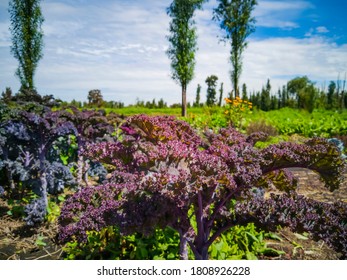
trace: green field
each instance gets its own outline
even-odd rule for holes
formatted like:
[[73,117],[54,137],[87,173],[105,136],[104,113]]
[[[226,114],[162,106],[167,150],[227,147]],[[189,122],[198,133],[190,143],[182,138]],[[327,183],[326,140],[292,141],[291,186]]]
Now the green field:
[[[325,110],[315,110],[311,114],[303,110],[288,108],[281,108],[283,109],[266,112],[259,110],[255,110],[242,115],[239,130],[245,133],[247,128],[250,124],[263,121],[267,124],[275,127],[280,135],[289,135],[298,134],[307,137],[332,137],[336,136],[347,135],[347,110],[341,112]],[[227,126],[228,122],[224,114],[225,108],[214,107],[212,108],[205,107],[195,108],[188,108],[188,118],[183,118],[180,116],[181,112],[181,108],[172,108],[152,109],[140,107],[124,107],[126,108],[114,109],[105,108],[106,113],[112,112],[118,114],[129,116],[137,114],[158,115],[171,115],[187,121],[194,126],[198,128],[218,128]]]

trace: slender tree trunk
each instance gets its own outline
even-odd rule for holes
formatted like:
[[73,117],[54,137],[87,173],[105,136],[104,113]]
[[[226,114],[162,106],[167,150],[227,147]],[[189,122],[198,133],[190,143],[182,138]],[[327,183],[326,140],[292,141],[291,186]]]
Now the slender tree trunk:
[[187,109],[186,94],[187,94],[186,91],[187,85],[185,84],[183,85],[182,86],[182,116],[185,117],[187,116]]

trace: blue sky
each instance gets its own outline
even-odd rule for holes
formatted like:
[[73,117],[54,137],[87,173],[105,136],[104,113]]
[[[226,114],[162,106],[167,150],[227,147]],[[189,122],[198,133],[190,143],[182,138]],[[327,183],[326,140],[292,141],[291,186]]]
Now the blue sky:
[[[51,94],[64,100],[85,100],[90,89],[100,89],[105,100],[121,101],[127,104],[135,102],[136,98],[143,100],[163,99],[170,104],[181,102],[180,86],[171,79],[170,62],[165,53],[168,46],[167,37],[170,19],[165,13],[172,0],[43,0],[41,4],[44,17],[44,56],[39,64],[35,78],[37,90],[42,94]],[[248,90],[260,90],[269,78],[274,92],[289,80],[297,76],[306,75],[319,86],[326,87],[330,80],[336,80],[339,75],[343,79],[347,70],[347,22],[345,18],[347,2],[340,0],[292,1],[258,0],[259,5],[255,8],[256,30],[248,39],[249,44],[244,54],[243,61],[244,67],[240,82],[247,84]],[[199,49],[196,54],[195,79],[188,85],[188,101],[194,101],[197,84],[201,84],[203,97],[206,91],[205,77],[213,74],[219,77],[218,83],[223,82],[225,93],[231,90],[231,84],[229,76],[231,66],[228,61],[229,53],[229,44],[219,43],[218,37],[223,35],[216,22],[211,21],[213,7],[217,5],[216,0],[210,0],[196,15]],[[10,86],[15,93],[19,88],[19,81],[14,75],[17,63],[10,53],[11,42],[9,29],[8,0],[0,0],[0,92]]]

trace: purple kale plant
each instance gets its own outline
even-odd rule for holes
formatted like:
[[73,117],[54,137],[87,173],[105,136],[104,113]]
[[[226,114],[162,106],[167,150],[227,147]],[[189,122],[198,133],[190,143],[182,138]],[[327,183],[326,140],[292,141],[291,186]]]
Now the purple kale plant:
[[75,238],[81,242],[86,241],[86,231],[97,230],[108,225],[116,225],[124,235],[136,232],[148,234],[158,227],[163,228],[168,226],[176,230],[180,236],[180,258],[188,259],[188,244],[197,259],[208,259],[208,247],[224,232],[236,224],[234,205],[235,201],[245,201],[254,199],[248,193],[255,190],[258,195],[262,193],[262,189],[272,185],[288,192],[295,189],[295,181],[285,168],[298,166],[308,168],[320,173],[330,189],[336,189],[340,183],[339,177],[346,163],[341,160],[340,153],[336,147],[321,139],[313,139],[304,144],[277,144],[263,150],[254,149],[253,144],[263,135],[245,136],[230,127],[215,133],[209,131],[201,136],[185,122],[177,120],[173,117],[163,116],[151,117],[144,115],[129,117],[120,128],[122,132],[118,141],[113,142],[90,143],[84,150],[84,156],[113,168],[113,172],[108,182],[101,186],[84,188],[69,198],[63,206],[59,220],[59,237],[62,243]]
[[272,194],[266,199],[260,195],[252,199],[237,203],[235,207],[235,220],[240,224],[252,222],[261,227],[270,230],[275,230],[278,225],[285,226],[296,232],[307,232],[316,240],[322,240],[337,252],[341,254],[341,258],[347,259],[347,204],[342,202],[326,203],[321,202],[310,199],[292,192],[288,194]]
[[26,215],[24,219],[24,220],[29,226],[33,226],[42,222],[44,219],[46,215],[47,210],[47,206],[44,198],[37,198],[39,199],[34,199],[31,203],[25,206],[24,211]]
[[[93,174],[93,170],[89,172],[90,166],[89,162],[85,158],[82,152],[86,145],[92,143],[98,142],[107,141],[109,136],[115,131],[114,126],[110,124],[104,112],[100,110],[99,111],[91,110],[83,110],[81,111],[74,107],[70,107],[64,112],[62,112],[62,116],[67,122],[71,122],[75,127],[77,132],[76,135],[78,151],[77,152],[77,182],[80,187],[83,183],[88,186],[88,172]],[[99,169],[100,173],[101,171],[100,167]]]
[[41,115],[24,111],[20,111],[16,118],[4,121],[0,126],[0,145],[1,150],[0,155],[1,169],[4,174],[2,183],[8,186],[9,190],[14,191],[20,186],[31,189],[40,197],[31,204],[27,206],[25,212],[29,215],[25,218],[28,224],[33,224],[42,221],[48,205],[48,193],[59,193],[64,185],[74,184],[74,180],[68,168],[60,163],[58,159],[55,161],[49,161],[49,154],[56,140],[62,137],[77,133],[72,123],[67,121],[61,117],[61,112],[55,112],[47,111]]
[[[43,198],[47,208],[48,202],[47,197],[49,185],[47,180],[53,172],[57,173],[61,173],[61,167],[58,171],[58,164],[50,164],[47,160],[47,156],[55,141],[60,137],[72,134],[77,134],[76,130],[73,124],[64,120],[61,116],[61,112],[58,111],[54,112],[50,112],[46,113],[42,116],[33,113],[23,112],[22,115],[21,122],[25,125],[29,135],[31,136],[26,146],[28,153],[32,154],[36,162],[36,167],[38,171],[38,177],[40,181],[40,194]],[[64,174],[68,174],[66,170]],[[51,186],[53,190],[55,186]]]

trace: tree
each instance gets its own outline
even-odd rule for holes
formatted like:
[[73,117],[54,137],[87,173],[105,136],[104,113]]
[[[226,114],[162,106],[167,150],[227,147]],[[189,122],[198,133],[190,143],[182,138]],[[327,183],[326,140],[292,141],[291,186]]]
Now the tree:
[[207,90],[207,102],[206,100],[207,106],[211,106],[215,105],[216,101],[216,89],[218,77],[214,75],[212,75],[208,77],[207,78],[205,81],[208,87]]
[[88,103],[91,105],[101,106],[103,102],[103,98],[100,90],[98,89],[93,89],[95,90],[90,90],[88,94]]
[[197,86],[196,97],[195,104],[194,102],[193,107],[200,107],[200,98],[201,86],[199,83]]
[[11,102],[13,97],[11,88],[9,87],[7,87],[5,91],[6,92],[2,92],[1,99],[4,103],[9,103]]
[[231,47],[230,56],[230,60],[232,65],[231,78],[233,89],[235,96],[239,96],[239,80],[242,70],[242,54],[247,46],[246,38],[255,31],[255,25],[254,27],[255,20],[252,16],[252,12],[257,4],[257,0],[218,0],[219,4],[217,8],[214,11],[214,20],[218,21],[220,26],[225,32],[224,40],[230,40]]
[[279,87],[277,94],[277,99],[278,101],[277,108],[280,109],[283,107],[282,102],[282,93],[280,88]]
[[242,100],[248,100],[247,93],[247,87],[245,83],[243,83],[242,88]]
[[271,90],[271,86],[270,81],[268,78],[267,83],[265,89],[263,86],[261,93],[261,100],[260,109],[264,111],[269,111],[271,107],[271,95],[270,97]]
[[19,77],[21,85],[21,89],[34,89],[34,75],[39,61],[42,57],[43,41],[43,32],[41,26],[44,20],[40,6],[40,0],[12,0],[9,4],[9,9],[11,25],[10,30],[12,34],[12,42],[11,51],[14,56],[19,62],[19,66],[16,71],[16,75]]
[[222,106],[223,96],[223,90],[224,92],[223,87],[223,83],[221,83],[219,91],[220,95],[219,96],[218,106],[221,107]]
[[286,86],[284,84],[282,87],[282,107],[284,107],[288,106],[288,99],[289,99],[288,95],[288,91]]
[[310,112],[311,113],[312,112],[314,108],[317,95],[317,91],[312,82],[312,81],[309,80],[307,76],[302,76],[304,77],[298,77],[291,80],[287,83],[287,89],[290,95],[294,96],[296,99],[297,103],[297,107],[300,108],[304,109]]
[[172,18],[169,29],[171,34],[168,38],[170,45],[167,51],[167,54],[171,61],[172,75],[172,79],[180,84],[182,91],[182,116],[187,116],[187,103],[186,99],[187,93],[187,86],[194,76],[195,58],[195,52],[197,49],[197,40],[196,29],[194,26],[195,22],[193,18],[195,11],[202,8],[202,5],[205,0],[174,0],[167,10],[167,14]]

